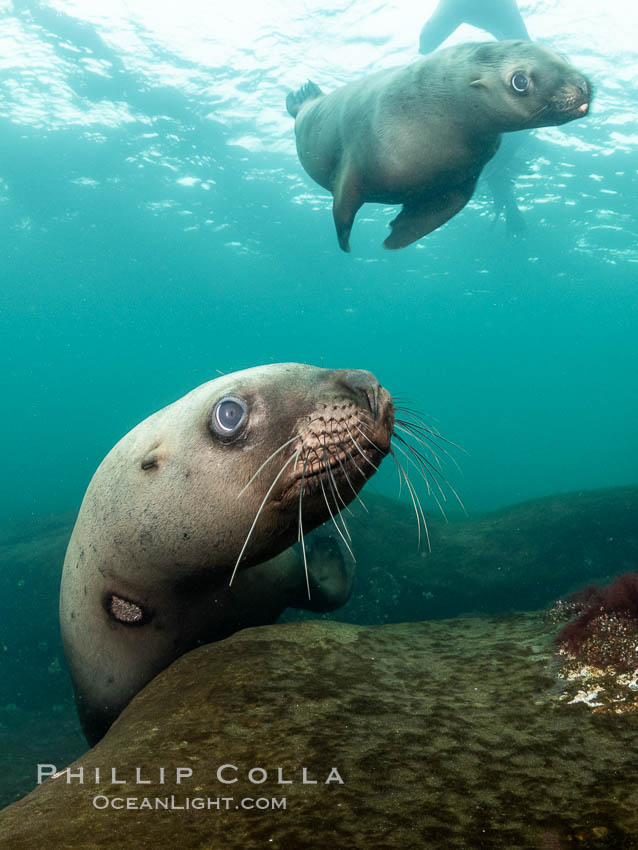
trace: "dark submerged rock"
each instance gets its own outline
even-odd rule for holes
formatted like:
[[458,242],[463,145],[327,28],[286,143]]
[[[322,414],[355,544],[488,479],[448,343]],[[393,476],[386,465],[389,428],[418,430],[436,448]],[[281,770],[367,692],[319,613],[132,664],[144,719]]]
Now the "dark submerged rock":
[[[633,848],[638,834],[638,764],[634,756],[638,714],[599,716],[556,696],[551,625],[539,614],[367,627],[322,622],[289,624],[249,629],[183,656],[155,679],[127,707],[103,740],[71,767],[84,768],[87,779],[96,766],[103,770],[100,783],[66,784],[63,777],[50,780],[0,814],[0,847],[16,850],[41,846],[96,848],[121,846],[152,848],[176,841],[183,848],[343,848],[400,849],[507,848]],[[91,802],[94,796],[144,798],[233,797],[229,810],[192,811],[96,810]],[[287,798],[286,810],[245,811],[233,807],[243,798]],[[223,786],[215,777],[219,764],[236,764],[238,783]],[[245,778],[253,766],[268,770],[268,781],[255,786]],[[176,785],[174,771],[179,765],[193,768],[193,778]],[[134,785],[135,767],[141,767],[150,784]],[[113,766],[128,785],[114,785],[107,774]],[[345,783],[324,781],[335,766]],[[276,784],[278,766],[293,784]],[[301,783],[303,766],[318,785]],[[165,767],[166,783],[158,783],[158,767]]]

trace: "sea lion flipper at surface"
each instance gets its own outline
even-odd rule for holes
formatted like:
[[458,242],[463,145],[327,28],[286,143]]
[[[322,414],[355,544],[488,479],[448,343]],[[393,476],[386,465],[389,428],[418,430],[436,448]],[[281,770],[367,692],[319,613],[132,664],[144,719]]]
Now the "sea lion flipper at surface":
[[515,0],[445,0],[441,0],[435,10],[423,27],[420,34],[419,53],[426,54],[434,50],[450,36],[459,26],[466,23],[490,33],[498,40],[511,39],[529,40],[529,35]]
[[400,213],[390,224],[391,233],[384,242],[384,246],[388,249],[394,250],[406,247],[439,227],[459,212],[471,198],[477,181],[473,179],[466,184],[435,198],[434,200],[415,201],[404,204]]

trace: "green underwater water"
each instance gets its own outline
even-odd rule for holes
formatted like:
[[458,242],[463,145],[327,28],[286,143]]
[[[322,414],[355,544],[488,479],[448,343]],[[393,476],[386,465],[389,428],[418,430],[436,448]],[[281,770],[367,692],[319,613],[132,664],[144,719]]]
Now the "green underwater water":
[[[626,141],[614,147],[615,123],[631,138],[624,110],[635,104],[636,89],[617,90],[594,73],[604,57],[612,68],[616,55],[576,57],[598,87],[592,115],[554,131],[556,139],[527,137],[515,154],[521,163],[516,193],[528,227],[525,239],[509,238],[503,221],[493,224],[490,192],[482,181],[472,204],[441,229],[400,253],[381,248],[391,210],[367,204],[355,223],[351,256],[338,251],[326,194],[303,173],[292,148],[293,126],[283,107],[286,84],[256,84],[256,73],[234,69],[247,96],[248,118],[230,119],[222,111],[228,83],[217,68],[196,68],[206,85],[180,85],[178,73],[186,63],[160,43],[151,45],[150,72],[110,46],[109,32],[68,12],[28,5],[13,20],[50,55],[32,70],[28,54],[16,56],[5,71],[9,81],[0,137],[0,171],[3,181],[2,334],[5,414],[0,423],[4,448],[2,514],[11,517],[76,509],[92,472],[109,448],[141,419],[217,374],[267,362],[287,361],[371,369],[390,391],[404,395],[469,454],[458,457],[463,477],[450,473],[468,509],[482,510],[560,491],[630,483],[636,480],[635,422],[638,418],[635,204],[638,151]],[[237,127],[258,125],[260,102],[255,92],[280,104],[286,151],[251,151],[236,145]],[[174,67],[177,81],[172,87],[152,79],[153,62]],[[372,485],[390,496],[397,493],[397,476],[391,469]],[[302,80],[307,70],[284,68],[281,77]],[[117,122],[109,113],[109,105],[132,117]],[[56,92],[64,83],[66,100],[57,104]],[[404,62],[417,57],[406,48]]]
[[[284,66],[276,45],[286,45],[280,4],[275,7],[278,28],[260,33],[274,42],[270,65],[248,61],[220,67],[142,28],[133,15],[126,25],[140,43],[125,49],[113,33],[126,16],[117,8],[110,24],[80,4],[3,4],[5,33],[4,99],[0,96],[0,215],[4,236],[0,248],[0,346],[3,380],[1,525],[10,532],[28,522],[35,540],[49,516],[76,512],[91,474],[112,445],[142,419],[204,381],[256,364],[289,361],[372,370],[384,386],[407,399],[463,450],[446,472],[471,516],[525,500],[565,492],[637,483],[638,362],[636,53],[595,39],[582,48],[578,29],[545,40],[568,53],[595,81],[593,114],[560,130],[528,137],[514,154],[521,167],[515,191],[528,228],[524,238],[510,238],[503,221],[493,222],[491,194],[482,180],[472,203],[440,230],[399,253],[382,249],[392,211],[366,205],[355,223],[350,256],[338,251],[327,195],[304,174],[294,154],[292,121],[285,115],[284,94],[312,74],[328,89],[359,74],[350,66],[343,76],[315,50],[303,66],[304,44],[295,28],[296,57]],[[2,693],[1,705],[46,702],[42,681],[29,680],[17,691]],[[24,575],[9,561],[3,607],[19,611]],[[368,487],[384,496],[397,497],[398,478],[390,458]],[[413,44],[388,40],[388,56],[405,63],[416,57],[417,26]],[[20,645],[15,616],[0,619],[6,653]],[[60,648],[43,617],[41,650],[51,662]],[[386,44],[372,34],[360,73],[367,72]],[[27,733],[10,709],[1,723],[15,737]],[[320,35],[330,15],[352,16],[354,4],[344,4],[315,22]],[[269,133],[263,113],[273,111],[270,143],[255,145],[254,139]],[[46,588],[59,564],[47,565],[37,552],[33,561],[47,571]],[[32,652],[37,622],[22,622]],[[558,10],[527,6],[531,21]],[[356,12],[359,22],[376,10],[366,2]],[[215,32],[208,19],[204,28],[215,53]],[[68,682],[55,693],[55,705],[62,705]],[[64,706],[48,716],[53,728]],[[47,612],[58,604],[48,590]]]

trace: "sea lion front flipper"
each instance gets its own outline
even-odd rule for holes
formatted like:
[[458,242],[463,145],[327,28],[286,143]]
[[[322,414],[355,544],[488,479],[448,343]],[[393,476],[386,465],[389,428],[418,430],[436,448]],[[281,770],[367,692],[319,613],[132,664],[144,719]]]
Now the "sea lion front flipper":
[[340,247],[345,252],[350,252],[349,238],[356,214],[363,204],[363,197],[354,171],[346,166],[341,168],[335,181],[333,192],[333,217]]
[[[287,601],[290,607],[322,613],[333,611],[345,604],[349,599],[354,581],[355,565],[351,558],[345,555],[342,546],[333,534],[321,527],[306,538],[306,557],[308,572],[308,584],[306,582],[305,567],[300,550],[298,564],[299,582],[295,594]],[[310,598],[308,598],[308,585],[310,586]],[[302,549],[296,544],[295,548]]]
[[476,183],[476,179],[470,182],[455,188],[435,198],[417,199],[409,203],[404,204],[400,213],[390,224],[392,231],[384,242],[384,246],[388,249],[394,250],[402,248],[416,241],[439,227],[459,212],[466,204],[472,196]]

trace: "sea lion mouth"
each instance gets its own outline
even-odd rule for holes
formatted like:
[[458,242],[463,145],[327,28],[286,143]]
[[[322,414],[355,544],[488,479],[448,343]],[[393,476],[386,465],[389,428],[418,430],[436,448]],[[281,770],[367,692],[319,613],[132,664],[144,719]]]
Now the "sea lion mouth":
[[558,125],[587,115],[590,107],[592,96],[592,89],[590,83],[584,79],[569,83],[553,97],[548,105],[549,114]]
[[[352,404],[335,404],[330,412],[326,411],[312,417],[300,430],[299,438],[293,446],[292,455],[296,457],[290,477],[281,495],[282,500],[298,494],[301,488],[319,486],[332,486],[336,478],[345,480],[355,493],[377,471],[379,463],[388,454],[393,430],[394,416],[392,403],[388,397],[382,401],[377,400],[370,410],[365,410]],[[384,408],[382,415],[377,417],[380,408]]]

